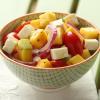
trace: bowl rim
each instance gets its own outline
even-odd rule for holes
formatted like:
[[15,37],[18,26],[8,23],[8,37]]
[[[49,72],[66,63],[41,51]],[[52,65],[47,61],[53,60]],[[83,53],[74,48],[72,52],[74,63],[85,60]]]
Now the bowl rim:
[[[69,68],[73,68],[77,67],[82,64],[84,64],[84,63],[89,61],[90,60],[97,54],[100,52],[100,47],[98,47],[98,48],[93,55],[90,56],[90,57],[79,63],[75,64],[62,67],[46,68],[38,68],[34,66],[30,65],[27,65],[16,61],[12,59],[5,54],[3,52],[0,47],[0,53],[3,57],[11,62],[16,64],[20,66],[21,68],[22,66],[30,69],[40,70],[38,69],[45,70],[56,70]],[[21,18],[23,18],[27,16],[39,14],[46,13],[44,12],[34,12],[36,13],[32,13],[26,14],[13,20],[12,20],[3,27],[0,31],[1,34],[2,30],[3,30],[8,26],[10,26],[8,25],[15,21]],[[90,22],[81,17],[80,17],[76,14],[77,17],[87,22],[88,23],[89,23],[95,28],[98,30],[100,36],[100,32],[98,28]],[[55,12],[53,13],[66,15],[71,14],[69,13]],[[0,42],[1,44],[1,40]]]

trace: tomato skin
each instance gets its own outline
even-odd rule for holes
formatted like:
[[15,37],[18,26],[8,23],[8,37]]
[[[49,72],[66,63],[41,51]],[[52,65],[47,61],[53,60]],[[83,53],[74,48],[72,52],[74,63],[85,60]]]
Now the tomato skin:
[[52,59],[50,53],[51,52],[43,52],[39,54],[39,57],[42,59],[48,58],[46,59],[51,60]]
[[70,31],[66,33],[65,33],[63,37],[63,41],[64,43],[68,48],[69,53],[73,56],[77,54],[82,54],[83,50],[83,45],[81,41],[78,36],[73,33]]
[[9,35],[8,34],[4,35],[2,39],[2,43],[4,44],[7,39],[7,35]]
[[66,61],[62,60],[55,60],[51,61],[52,66],[55,67],[62,67],[67,66]]
[[16,32],[13,36],[17,39],[19,40],[20,39],[17,34]]
[[30,21],[29,21],[27,22],[26,22],[23,24],[17,27],[13,32],[18,33],[25,25],[30,24]]

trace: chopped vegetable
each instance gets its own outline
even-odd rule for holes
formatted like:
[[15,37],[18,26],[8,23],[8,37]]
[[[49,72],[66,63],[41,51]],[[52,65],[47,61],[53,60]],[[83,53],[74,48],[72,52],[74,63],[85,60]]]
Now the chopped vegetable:
[[68,50],[70,54],[74,56],[74,55],[78,54],[82,54],[83,50],[83,45],[80,40],[78,36],[75,34],[69,31],[69,33],[68,31],[65,35],[64,33],[63,40],[63,41],[66,46],[67,48],[68,46]]

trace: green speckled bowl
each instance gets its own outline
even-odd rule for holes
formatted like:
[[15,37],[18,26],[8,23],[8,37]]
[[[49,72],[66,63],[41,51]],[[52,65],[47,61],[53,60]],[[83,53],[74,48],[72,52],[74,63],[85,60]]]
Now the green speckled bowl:
[[[57,68],[37,68],[32,66],[26,65],[23,64],[15,61],[11,59],[3,53],[2,49],[0,49],[0,53],[3,57],[4,58],[4,62],[6,63],[8,68],[19,78],[24,81],[34,86],[41,88],[51,89],[64,87],[64,86],[68,85],[82,77],[92,66],[96,59],[99,52],[100,52],[100,48],[98,48],[98,50],[90,57],[86,60],[80,63],[74,65],[68,66]],[[30,20],[33,19],[38,18],[39,15],[43,13],[31,13],[33,14],[29,14],[16,19],[7,24],[1,31],[0,34],[0,41],[1,41],[3,36],[8,33],[10,32],[19,25],[22,21],[26,20]],[[92,25],[92,24],[85,20],[79,17],[78,16],[79,21],[82,26],[89,26],[96,27]],[[60,18],[67,15],[68,14],[62,13],[56,13],[58,19],[59,18]],[[2,48],[1,46],[0,44],[0,48]]]

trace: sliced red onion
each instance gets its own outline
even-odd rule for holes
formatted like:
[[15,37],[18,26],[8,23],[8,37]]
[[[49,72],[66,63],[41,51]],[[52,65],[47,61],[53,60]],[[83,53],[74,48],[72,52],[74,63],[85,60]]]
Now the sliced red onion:
[[53,31],[51,31],[52,33],[50,35],[49,39],[47,43],[44,47],[39,50],[39,52],[46,52],[44,51],[49,52],[50,49],[57,35],[57,31],[56,27],[55,27],[52,25],[47,26]]

